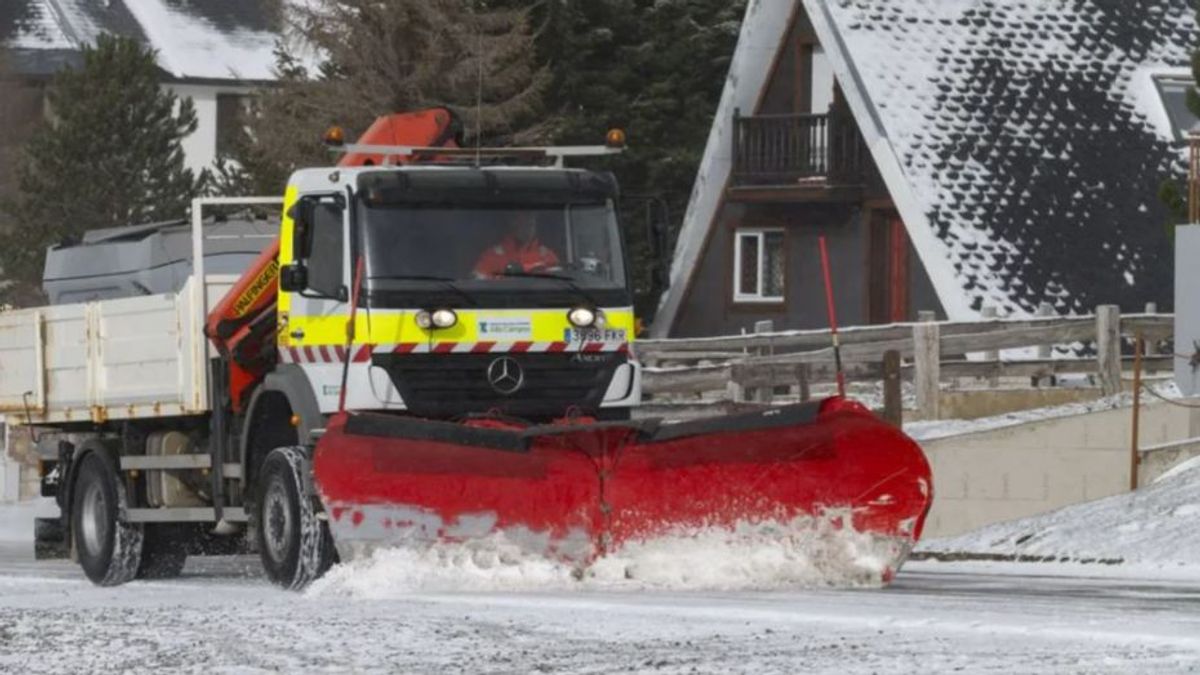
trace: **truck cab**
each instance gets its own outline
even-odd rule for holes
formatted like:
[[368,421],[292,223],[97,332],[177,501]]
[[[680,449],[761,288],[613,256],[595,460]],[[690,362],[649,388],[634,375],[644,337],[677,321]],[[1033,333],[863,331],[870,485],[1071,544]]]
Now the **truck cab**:
[[[403,411],[432,419],[491,413],[542,421],[574,413],[604,419],[625,419],[640,400],[640,373],[628,350],[635,329],[628,269],[617,216],[618,187],[612,174],[560,167],[415,165],[300,170],[291,177],[286,191],[280,241],[280,292],[277,303],[278,369],[302,373],[323,415],[337,411],[345,377],[345,408],[353,410]],[[353,331],[347,330],[356,296]]]

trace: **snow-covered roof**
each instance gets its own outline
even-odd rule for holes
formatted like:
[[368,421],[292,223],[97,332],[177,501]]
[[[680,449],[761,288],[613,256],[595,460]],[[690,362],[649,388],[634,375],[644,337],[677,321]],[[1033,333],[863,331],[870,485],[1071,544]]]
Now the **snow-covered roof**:
[[83,45],[93,43],[99,34],[110,33],[131,37],[157,50],[159,67],[172,78],[180,80],[217,80],[264,81],[273,79],[274,49],[279,35],[263,3],[253,0],[2,0],[0,11],[0,41],[13,55],[17,68],[39,75],[60,61],[51,56],[77,51]]
[[[971,318],[985,304],[1015,315],[1031,313],[1048,301],[1061,313],[1086,312],[1102,302],[1132,307],[1151,299],[1170,302],[1170,246],[1164,229],[1169,215],[1155,196],[1163,179],[1184,175],[1186,155],[1177,142],[1152,77],[1185,68],[1198,39],[1192,0],[1076,0],[1048,3],[1043,0],[795,0],[779,4],[803,5],[833,65],[836,76],[943,305],[952,318]],[[678,271],[659,318],[672,324],[688,271],[700,259],[682,257],[694,240],[703,240],[715,211],[685,222],[676,260]],[[725,151],[710,141],[705,162]]]

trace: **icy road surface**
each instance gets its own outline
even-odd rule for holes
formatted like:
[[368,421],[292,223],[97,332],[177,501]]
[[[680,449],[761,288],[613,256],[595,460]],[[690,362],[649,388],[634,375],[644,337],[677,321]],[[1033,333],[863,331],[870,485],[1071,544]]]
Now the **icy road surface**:
[[1200,580],[1161,581],[1050,575],[1040,566],[976,567],[931,563],[909,565],[889,591],[607,592],[600,591],[420,593],[384,601],[305,595],[277,591],[260,579],[254,558],[192,559],[182,579],[166,582],[140,582],[116,589],[93,588],[69,562],[33,562],[24,544],[0,543],[0,673],[136,672],[495,672],[500,673],[681,672],[790,672],[861,673],[955,672],[1123,673],[1200,672]]

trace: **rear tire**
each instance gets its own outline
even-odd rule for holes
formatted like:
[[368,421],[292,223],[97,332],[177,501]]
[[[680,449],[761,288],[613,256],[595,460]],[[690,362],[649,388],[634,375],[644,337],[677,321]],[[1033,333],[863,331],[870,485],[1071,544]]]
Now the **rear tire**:
[[179,531],[180,527],[172,525],[145,525],[144,529],[142,557],[137,573],[138,579],[169,579],[179,577],[186,563],[187,556],[186,541]]
[[290,590],[300,590],[324,574],[336,562],[333,542],[326,523],[318,519],[313,497],[309,492],[306,479],[309,465],[306,452],[303,447],[286,447],[273,450],[263,464],[257,503],[257,537],[260,556],[266,576],[275,584]]
[[143,543],[143,532],[140,525],[125,522],[120,518],[128,504],[124,486],[120,480],[114,464],[103,450],[96,450],[84,456],[79,465],[72,503],[72,536],[80,564],[88,578],[99,586],[116,586],[130,581],[136,577],[140,565]]

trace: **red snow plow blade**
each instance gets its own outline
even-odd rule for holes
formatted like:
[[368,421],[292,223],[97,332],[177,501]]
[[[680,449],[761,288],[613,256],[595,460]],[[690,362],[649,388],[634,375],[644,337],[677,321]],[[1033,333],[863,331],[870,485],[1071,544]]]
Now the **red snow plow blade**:
[[932,498],[930,466],[916,443],[857,404],[836,398],[755,413],[670,425],[649,421],[523,427],[490,419],[457,424],[373,414],[339,414],[331,422],[315,451],[314,472],[337,547],[344,557],[360,554],[364,545],[426,547],[498,537],[527,551],[585,568],[600,557],[619,553],[626,547],[659,539],[723,532],[734,538],[748,530],[788,538],[797,528],[870,540],[880,583],[889,582],[919,537]]

